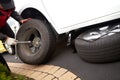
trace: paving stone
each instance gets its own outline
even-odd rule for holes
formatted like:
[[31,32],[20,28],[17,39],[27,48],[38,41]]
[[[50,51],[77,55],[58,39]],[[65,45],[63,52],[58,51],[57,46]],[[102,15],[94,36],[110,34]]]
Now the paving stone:
[[40,74],[43,74],[40,72],[35,72],[29,76],[32,78],[38,77]]
[[23,70],[24,69],[19,68],[21,69],[17,68],[18,70],[17,69],[16,73],[22,74]]
[[41,66],[40,66],[34,69],[34,70],[38,70],[44,72],[49,72],[50,69],[54,67],[55,66],[43,65]]
[[56,78],[53,78],[55,79],[51,79],[54,80],[60,80]]
[[41,80],[49,74],[41,73],[43,74],[37,75],[39,76],[34,78],[37,80]]
[[23,75],[26,75],[26,71],[27,72],[30,70],[22,69],[24,70],[20,73]]
[[23,63],[8,63],[9,66],[12,72],[15,73],[28,76],[28,77],[33,78],[36,80],[82,80],[74,74],[69,71],[66,69],[62,68],[58,66],[48,65],[40,65],[38,66],[25,64]]
[[52,74],[59,70],[61,68],[59,67],[54,67],[50,69],[49,72],[51,74]]
[[50,75],[47,76],[41,80],[50,80],[54,79],[54,76]]
[[61,68],[52,75],[55,75],[56,77],[60,77],[61,76],[69,70]]
[[22,67],[24,64],[17,63],[17,65],[14,63],[6,63],[10,66],[17,67]]
[[36,72],[34,71],[32,71],[28,70],[30,71],[26,72],[25,76],[26,74],[26,76],[30,76],[34,73]]
[[18,71],[18,69],[13,67],[10,67],[11,72],[13,72],[13,73]]
[[21,68],[28,69],[33,69],[38,67],[40,66],[32,65],[24,64],[24,66],[23,64]]
[[68,72],[66,73],[59,78],[59,80],[74,80],[77,76],[70,72]]
[[77,80],[82,80],[80,78],[76,78],[78,79],[74,79]]

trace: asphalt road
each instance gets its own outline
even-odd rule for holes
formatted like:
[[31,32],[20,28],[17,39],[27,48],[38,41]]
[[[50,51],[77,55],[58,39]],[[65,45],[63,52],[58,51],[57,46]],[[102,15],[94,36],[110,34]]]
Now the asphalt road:
[[[98,64],[89,63],[82,60],[77,54],[73,53],[73,50],[69,47],[67,47],[67,46],[63,44],[59,44],[59,46],[57,46],[57,49],[52,59],[47,63],[45,64],[50,64],[62,67],[67,69],[72,72],[78,76],[83,80],[120,80],[120,61],[110,63]],[[11,62],[23,62],[20,60],[16,60],[14,55],[7,54],[3,54],[3,55],[6,60],[6,61]]]

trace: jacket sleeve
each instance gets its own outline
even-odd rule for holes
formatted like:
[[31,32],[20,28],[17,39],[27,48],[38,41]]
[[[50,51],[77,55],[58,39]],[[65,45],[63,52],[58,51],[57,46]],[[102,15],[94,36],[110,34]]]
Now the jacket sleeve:
[[11,17],[18,21],[20,24],[20,20],[24,19],[15,11],[13,11],[11,15]]
[[4,41],[4,39],[5,41],[7,37],[8,36],[2,33],[0,33],[0,40]]

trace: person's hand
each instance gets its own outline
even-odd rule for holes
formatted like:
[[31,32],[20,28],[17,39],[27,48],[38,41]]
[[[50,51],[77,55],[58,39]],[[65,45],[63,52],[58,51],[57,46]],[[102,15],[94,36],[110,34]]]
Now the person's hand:
[[4,42],[8,45],[13,45],[17,44],[17,40],[13,38],[7,37],[6,41]]
[[26,18],[28,19],[23,19],[19,21],[22,23],[22,24],[28,21],[29,20],[31,20],[31,18]]

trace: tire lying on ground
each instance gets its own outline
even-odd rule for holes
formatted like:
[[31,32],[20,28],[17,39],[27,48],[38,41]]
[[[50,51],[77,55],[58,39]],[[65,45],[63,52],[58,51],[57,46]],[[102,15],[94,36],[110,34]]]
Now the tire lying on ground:
[[17,40],[20,41],[28,41],[32,43],[21,43],[17,44],[17,52],[20,59],[24,62],[30,64],[38,64],[43,63],[49,60],[54,52],[55,48],[56,39],[54,34],[51,28],[45,23],[39,20],[33,19],[31,20],[30,20],[27,22],[21,25],[21,27],[18,32],[17,35]]
[[[93,62],[97,63],[106,62],[112,62],[118,60],[120,60],[120,33],[109,33],[109,35],[107,35],[101,38],[96,39],[96,40],[91,41],[90,42],[90,38],[94,38],[100,35],[99,33],[100,33],[104,34],[102,33],[108,30],[107,29],[102,31],[101,32],[99,28],[94,28],[96,29],[92,29],[81,34],[75,39],[75,46],[79,56],[80,56],[80,58],[88,62]],[[88,38],[89,40],[87,40]]]

